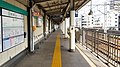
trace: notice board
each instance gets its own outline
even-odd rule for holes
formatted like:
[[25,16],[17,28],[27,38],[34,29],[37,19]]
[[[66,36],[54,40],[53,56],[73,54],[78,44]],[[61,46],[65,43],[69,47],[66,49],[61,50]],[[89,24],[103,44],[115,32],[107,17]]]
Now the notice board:
[[23,20],[24,16],[23,15],[18,13],[14,12],[4,9],[2,9],[2,24],[3,34],[2,32],[3,36],[3,51],[15,46],[20,44],[24,42],[24,18]]

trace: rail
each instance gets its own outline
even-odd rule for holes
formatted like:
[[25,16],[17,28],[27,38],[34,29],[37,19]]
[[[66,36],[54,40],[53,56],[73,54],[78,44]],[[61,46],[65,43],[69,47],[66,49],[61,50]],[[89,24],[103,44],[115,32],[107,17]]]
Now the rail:
[[104,33],[103,30],[92,29],[82,28],[82,32],[80,33],[82,33],[81,38],[82,45],[86,47],[86,49],[89,49],[93,54],[94,52],[94,56],[95,55],[106,64],[109,66],[111,65],[116,67],[120,67],[120,33],[113,34],[111,33]]

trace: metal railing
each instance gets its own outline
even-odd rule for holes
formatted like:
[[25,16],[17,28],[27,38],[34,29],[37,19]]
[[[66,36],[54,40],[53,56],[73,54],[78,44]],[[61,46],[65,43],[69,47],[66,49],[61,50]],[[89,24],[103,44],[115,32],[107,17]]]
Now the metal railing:
[[109,66],[110,65],[117,67],[120,67],[120,35],[119,37],[120,33],[114,33],[116,34],[108,33],[104,33],[104,32],[103,30],[91,29],[82,28],[82,33],[81,37],[82,41],[81,39],[82,45],[83,45],[87,48],[85,49],[90,49],[91,53],[92,52],[101,60],[106,64]]

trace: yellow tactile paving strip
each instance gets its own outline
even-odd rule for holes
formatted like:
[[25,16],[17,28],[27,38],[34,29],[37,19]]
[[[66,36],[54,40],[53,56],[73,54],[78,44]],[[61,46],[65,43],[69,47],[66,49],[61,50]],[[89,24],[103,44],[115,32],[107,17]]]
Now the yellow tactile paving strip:
[[50,67],[62,67],[61,58],[61,54],[60,41],[60,35],[58,33],[56,40],[56,45],[54,51],[54,53],[52,61],[52,66]]

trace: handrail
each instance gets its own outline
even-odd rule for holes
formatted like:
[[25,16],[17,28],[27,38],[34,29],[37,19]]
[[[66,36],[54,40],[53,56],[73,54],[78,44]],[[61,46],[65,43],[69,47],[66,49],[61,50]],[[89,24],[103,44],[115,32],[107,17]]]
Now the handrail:
[[108,33],[104,33],[104,30],[93,29],[83,28],[82,29],[82,36],[81,34],[82,42],[81,40],[82,44],[82,45],[86,46],[86,48],[91,50],[92,53],[95,53],[96,56],[100,58],[99,59],[103,61],[103,62],[109,66],[111,65],[117,67],[119,67],[120,65],[120,36],[117,34],[120,34],[120,32],[118,31],[114,32],[116,31],[109,31]]

